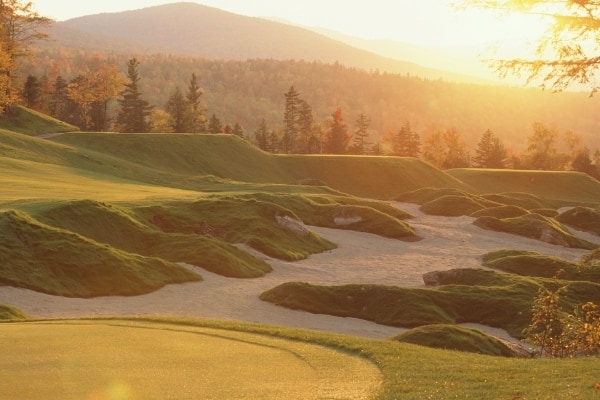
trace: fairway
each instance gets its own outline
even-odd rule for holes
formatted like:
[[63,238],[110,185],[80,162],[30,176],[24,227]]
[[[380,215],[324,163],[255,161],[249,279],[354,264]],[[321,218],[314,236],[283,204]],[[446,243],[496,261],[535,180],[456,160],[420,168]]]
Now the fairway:
[[123,321],[59,321],[59,322],[0,324],[0,335],[3,339],[0,343],[0,399],[282,399],[367,399],[376,396],[382,380],[380,371],[368,360],[318,345],[255,334],[225,330],[160,323],[150,323]]

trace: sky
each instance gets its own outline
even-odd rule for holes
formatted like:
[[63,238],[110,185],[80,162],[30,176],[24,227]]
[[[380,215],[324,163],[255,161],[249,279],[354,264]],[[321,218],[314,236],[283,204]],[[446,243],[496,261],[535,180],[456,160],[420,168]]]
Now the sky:
[[[490,11],[472,10],[458,10],[452,6],[453,0],[196,0],[197,3],[248,16],[276,18],[285,20],[301,26],[326,28],[354,36],[372,39],[388,39],[421,45],[434,46],[460,46],[465,47],[486,45],[499,40],[521,42],[526,41],[530,35],[536,35],[541,28],[539,24],[523,18],[506,16],[499,18]],[[60,21],[86,15],[131,10],[175,2],[171,0],[113,0],[91,1],[56,0],[32,0],[38,14]]]

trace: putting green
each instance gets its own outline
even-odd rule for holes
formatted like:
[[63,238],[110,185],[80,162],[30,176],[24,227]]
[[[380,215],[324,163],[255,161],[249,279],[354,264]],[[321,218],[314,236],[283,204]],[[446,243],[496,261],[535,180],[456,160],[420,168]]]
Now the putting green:
[[377,392],[382,380],[380,370],[367,360],[319,345],[242,332],[162,323],[150,323],[127,321],[59,321],[51,322],[0,324],[0,377],[0,399],[203,399],[369,399]]

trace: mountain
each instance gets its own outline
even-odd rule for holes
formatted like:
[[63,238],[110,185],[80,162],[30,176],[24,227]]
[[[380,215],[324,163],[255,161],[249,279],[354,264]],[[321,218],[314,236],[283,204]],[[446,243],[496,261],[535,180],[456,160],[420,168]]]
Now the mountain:
[[50,31],[50,35],[69,47],[90,50],[131,51],[161,53],[173,55],[229,60],[263,59],[319,61],[326,63],[338,63],[350,67],[419,76],[424,78],[457,81],[474,81],[473,77],[420,66],[412,62],[385,57],[366,50],[357,48],[308,29],[266,19],[244,16],[191,2],[181,2],[116,13],[106,13],[80,17],[54,24]]

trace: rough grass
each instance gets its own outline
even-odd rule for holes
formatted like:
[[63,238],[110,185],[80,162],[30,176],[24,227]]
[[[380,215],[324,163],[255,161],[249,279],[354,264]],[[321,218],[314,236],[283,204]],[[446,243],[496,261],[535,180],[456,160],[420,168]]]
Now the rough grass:
[[0,303],[0,322],[7,321],[22,321],[30,319],[28,315],[19,309],[11,306]]
[[525,215],[529,213],[529,211],[521,207],[513,205],[501,205],[503,206],[492,207],[483,209],[475,212],[469,215],[476,218],[481,217],[492,217],[500,219],[509,218],[519,217]]
[[537,214],[527,214],[522,216],[502,219],[491,217],[479,217],[473,223],[480,228],[508,233],[544,241],[553,244],[574,248],[578,248],[592,250],[599,246],[577,237],[570,233],[564,226],[554,219]]
[[544,281],[480,269],[458,269],[440,273],[439,286],[429,289],[412,288],[378,285],[364,285],[358,284],[335,286],[323,286],[297,282],[291,282],[280,285],[261,294],[261,300],[292,309],[297,309],[310,312],[363,319],[386,325],[410,328],[431,324],[479,323],[504,329],[515,337],[522,337],[524,328],[529,324],[531,307],[541,285],[556,289],[560,285],[565,286],[568,294],[562,301],[569,309],[578,304],[600,300],[600,285],[590,282]]
[[71,232],[44,224],[21,212],[10,211],[0,213],[0,253],[4,257],[0,270],[0,282],[7,285],[26,288],[46,293],[71,297],[89,297],[105,295],[134,295],[151,292],[167,284],[201,280],[200,276],[171,262],[154,257],[147,257],[122,251]]
[[600,264],[593,264],[589,266],[584,266],[558,258],[527,251],[513,250],[501,250],[488,253],[483,256],[483,264],[484,266],[519,275],[549,278],[557,277],[564,280],[585,281],[600,283]]
[[433,289],[419,289],[377,285],[362,285],[358,284],[328,287],[296,282],[283,284],[261,294],[261,299],[278,305],[293,309],[299,309],[310,312],[365,319],[384,325],[412,328],[432,324],[480,323],[505,329],[516,337],[520,337],[529,320],[529,311],[539,286],[536,282],[512,279],[507,282],[498,278],[494,284],[474,283],[454,283]]
[[0,120],[0,129],[3,129],[34,136],[37,135],[51,133],[70,132],[79,130],[79,128],[28,108],[16,105],[12,107],[7,116]]
[[556,217],[558,221],[566,225],[572,226],[578,229],[600,235],[600,210],[596,208],[582,207],[575,207],[562,213]]
[[446,195],[433,200],[422,205],[419,209],[423,212],[430,215],[445,216],[456,216],[469,215],[482,210],[486,207],[471,196],[459,195]]
[[427,347],[490,355],[494,356],[515,357],[515,353],[501,341],[478,330],[454,325],[440,324],[432,324],[411,329],[394,337],[393,339],[405,343],[410,343]]
[[526,193],[556,202],[551,208],[556,208],[559,204],[572,203],[598,203],[600,196],[600,182],[586,174],[572,171],[530,171],[508,170],[470,169],[453,169],[446,172],[475,190],[479,194],[514,192]]

